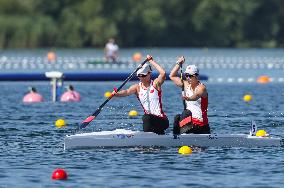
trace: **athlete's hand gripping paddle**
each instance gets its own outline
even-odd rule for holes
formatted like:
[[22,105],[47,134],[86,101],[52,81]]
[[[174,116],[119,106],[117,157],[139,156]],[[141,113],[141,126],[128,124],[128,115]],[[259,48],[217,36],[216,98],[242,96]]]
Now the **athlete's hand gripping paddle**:
[[[104,106],[111,100],[114,95],[113,93],[109,98],[102,103],[93,114],[88,117],[81,123],[79,127],[80,129],[84,128],[90,124],[90,122],[94,120],[99,114]],[[134,72],[130,74],[124,82],[116,89],[113,90],[116,92],[117,92],[121,90],[122,88],[133,76],[147,61],[152,60],[147,58],[148,59],[146,59],[138,66]]]

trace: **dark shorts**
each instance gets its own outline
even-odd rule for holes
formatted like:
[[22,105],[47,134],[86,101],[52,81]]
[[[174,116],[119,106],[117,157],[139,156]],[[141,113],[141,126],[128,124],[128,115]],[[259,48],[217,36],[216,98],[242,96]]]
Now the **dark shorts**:
[[146,132],[153,132],[157,134],[165,134],[165,130],[169,127],[169,121],[167,117],[163,118],[150,114],[144,114],[142,118],[143,124],[143,131]]
[[179,125],[180,120],[181,116],[181,114],[177,114],[175,117],[173,125],[173,134],[177,135],[178,134],[187,133],[187,134],[191,133],[196,134],[209,134],[211,133],[210,128],[208,124],[203,126],[196,125],[192,124],[186,129],[181,129]]

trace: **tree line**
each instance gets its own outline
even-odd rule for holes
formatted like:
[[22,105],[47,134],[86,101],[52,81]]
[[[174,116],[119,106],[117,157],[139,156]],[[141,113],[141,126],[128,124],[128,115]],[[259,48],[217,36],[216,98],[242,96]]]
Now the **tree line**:
[[0,49],[13,48],[33,48],[56,47],[72,48],[91,47],[103,47],[110,36],[115,38],[120,47],[261,47],[272,48],[284,46],[284,1],[280,0],[138,0],[140,1],[132,0],[0,0]]

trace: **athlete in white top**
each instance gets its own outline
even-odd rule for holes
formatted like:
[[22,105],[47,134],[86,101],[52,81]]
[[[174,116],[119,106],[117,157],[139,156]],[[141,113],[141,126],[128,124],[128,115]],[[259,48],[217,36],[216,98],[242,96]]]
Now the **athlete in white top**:
[[[191,127],[184,132],[186,133],[205,134],[210,133],[210,128],[208,122],[207,112],[208,104],[208,95],[207,90],[205,85],[200,82],[198,78],[199,72],[198,68],[194,65],[190,65],[186,67],[185,76],[186,80],[183,82],[180,77],[177,76],[177,73],[181,66],[185,61],[184,56],[178,58],[178,60],[176,64],[173,68],[170,74],[170,78],[176,85],[180,87],[184,87],[185,93],[182,94],[182,99],[186,101],[186,110],[189,110],[191,113],[191,118],[186,119],[191,121]],[[174,134],[185,133],[180,131],[182,126],[184,125],[180,122],[184,121],[179,113],[175,118],[174,123]]]
[[104,54],[105,52],[105,57],[108,62],[116,62],[118,57],[118,52],[119,48],[117,44],[116,44],[114,39],[113,38],[109,39],[109,40],[105,47]]
[[[128,95],[134,94],[136,95],[145,113],[142,118],[143,122],[143,132],[153,132],[157,134],[165,134],[165,130],[169,127],[169,122],[167,117],[162,108],[162,91],[161,87],[164,82],[166,78],[166,73],[164,69],[160,65],[154,61],[152,56],[147,55],[147,59],[150,64],[144,64],[142,68],[137,71],[137,77],[139,78],[140,82],[131,86],[127,90],[122,90],[116,93],[114,90],[113,95],[119,97],[130,96]],[[152,70],[150,65],[157,69],[159,75],[156,79],[152,80],[151,75]]]

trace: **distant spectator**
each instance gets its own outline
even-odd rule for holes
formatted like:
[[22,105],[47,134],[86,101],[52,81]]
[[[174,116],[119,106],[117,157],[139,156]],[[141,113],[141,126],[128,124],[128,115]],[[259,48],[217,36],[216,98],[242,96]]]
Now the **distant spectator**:
[[118,52],[119,48],[117,44],[116,44],[114,39],[112,38],[110,38],[108,42],[105,46],[104,53],[105,53],[105,57],[108,62],[117,62],[118,56]]

